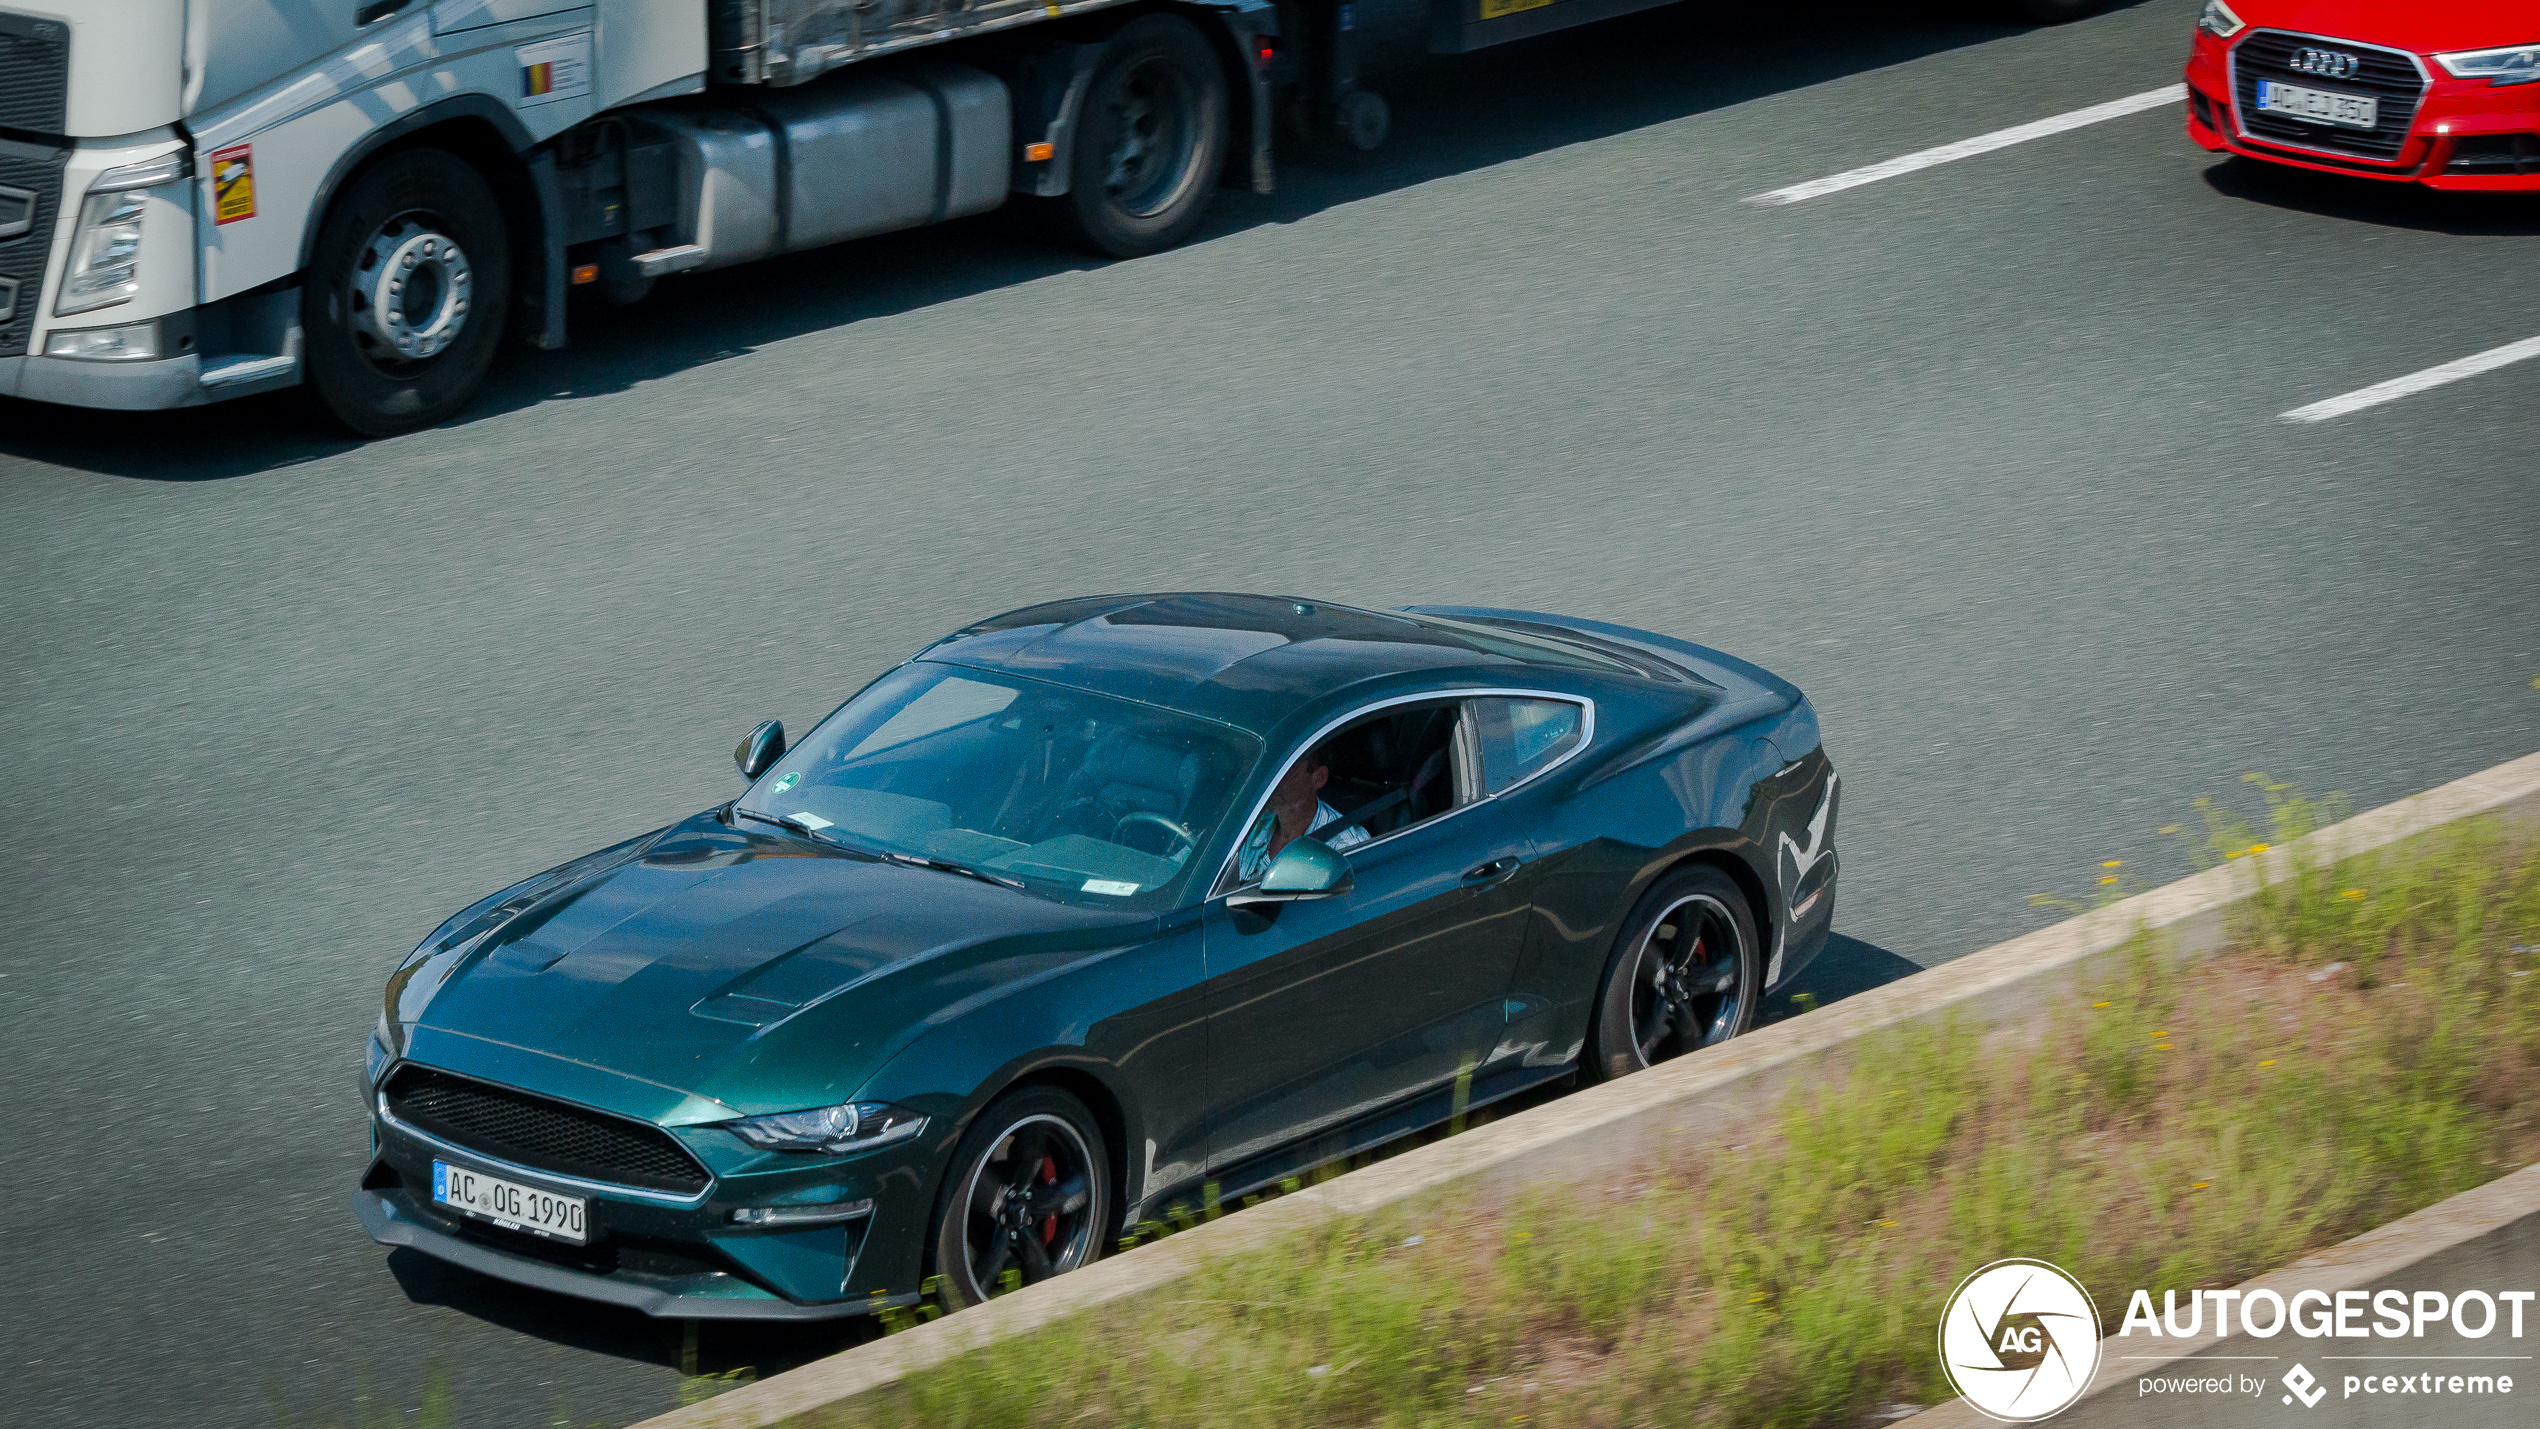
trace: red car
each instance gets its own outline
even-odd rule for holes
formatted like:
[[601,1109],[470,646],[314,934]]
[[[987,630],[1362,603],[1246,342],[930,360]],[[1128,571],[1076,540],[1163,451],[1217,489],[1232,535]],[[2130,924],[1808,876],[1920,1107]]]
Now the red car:
[[2540,191],[2540,5],[2486,0],[2206,0],[2186,70],[2189,136],[2205,148],[2288,165],[2461,190]]

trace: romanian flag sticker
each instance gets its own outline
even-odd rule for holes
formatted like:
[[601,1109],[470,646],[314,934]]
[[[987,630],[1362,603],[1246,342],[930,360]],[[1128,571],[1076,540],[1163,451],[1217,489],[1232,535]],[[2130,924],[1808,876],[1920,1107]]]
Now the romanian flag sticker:
[[252,164],[252,145],[240,144],[215,151],[210,157],[214,194],[215,225],[221,225],[252,218],[257,214]]
[[588,30],[553,39],[515,48],[514,55],[519,74],[519,105],[526,107],[588,96],[592,88],[592,38]]

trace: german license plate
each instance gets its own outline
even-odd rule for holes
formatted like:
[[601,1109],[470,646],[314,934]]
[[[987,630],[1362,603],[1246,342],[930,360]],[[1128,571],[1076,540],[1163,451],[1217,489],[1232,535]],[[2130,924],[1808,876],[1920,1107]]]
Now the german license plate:
[[516,1231],[523,1231],[577,1244],[587,1244],[587,1202],[582,1198],[563,1195],[513,1183],[478,1171],[436,1160],[433,1164],[432,1198],[436,1203]]
[[2377,124],[2377,98],[2322,90],[2263,80],[2257,84],[2257,104],[2261,110],[2308,121],[2364,130],[2374,129]]

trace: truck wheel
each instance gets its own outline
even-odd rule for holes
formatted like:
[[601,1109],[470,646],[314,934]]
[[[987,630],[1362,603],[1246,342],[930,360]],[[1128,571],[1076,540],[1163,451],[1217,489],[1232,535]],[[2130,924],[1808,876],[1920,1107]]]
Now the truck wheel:
[[1197,226],[1215,192],[1228,138],[1226,85],[1214,51],[1194,26],[1175,15],[1155,14],[1135,20],[1112,37],[1090,81],[1076,123],[1072,147],[1070,193],[1058,201],[1072,237],[1096,251],[1118,257],[1136,257],[1165,250],[1181,242]]
[[510,303],[509,236],[494,192],[471,165],[444,150],[416,149],[393,155],[358,177],[333,204],[321,224],[302,295],[304,348],[308,376],[318,400],[336,420],[363,436],[387,436],[444,421],[465,406],[491,365]]

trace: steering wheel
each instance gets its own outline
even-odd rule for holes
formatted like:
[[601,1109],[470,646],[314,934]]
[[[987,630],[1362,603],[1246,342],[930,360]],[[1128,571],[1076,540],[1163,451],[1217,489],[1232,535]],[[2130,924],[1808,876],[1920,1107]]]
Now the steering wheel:
[[1118,841],[1118,834],[1132,824],[1143,822],[1156,825],[1181,844],[1196,849],[1196,839],[1192,831],[1183,824],[1157,812],[1139,810],[1125,814],[1116,821],[1114,827],[1114,842]]

